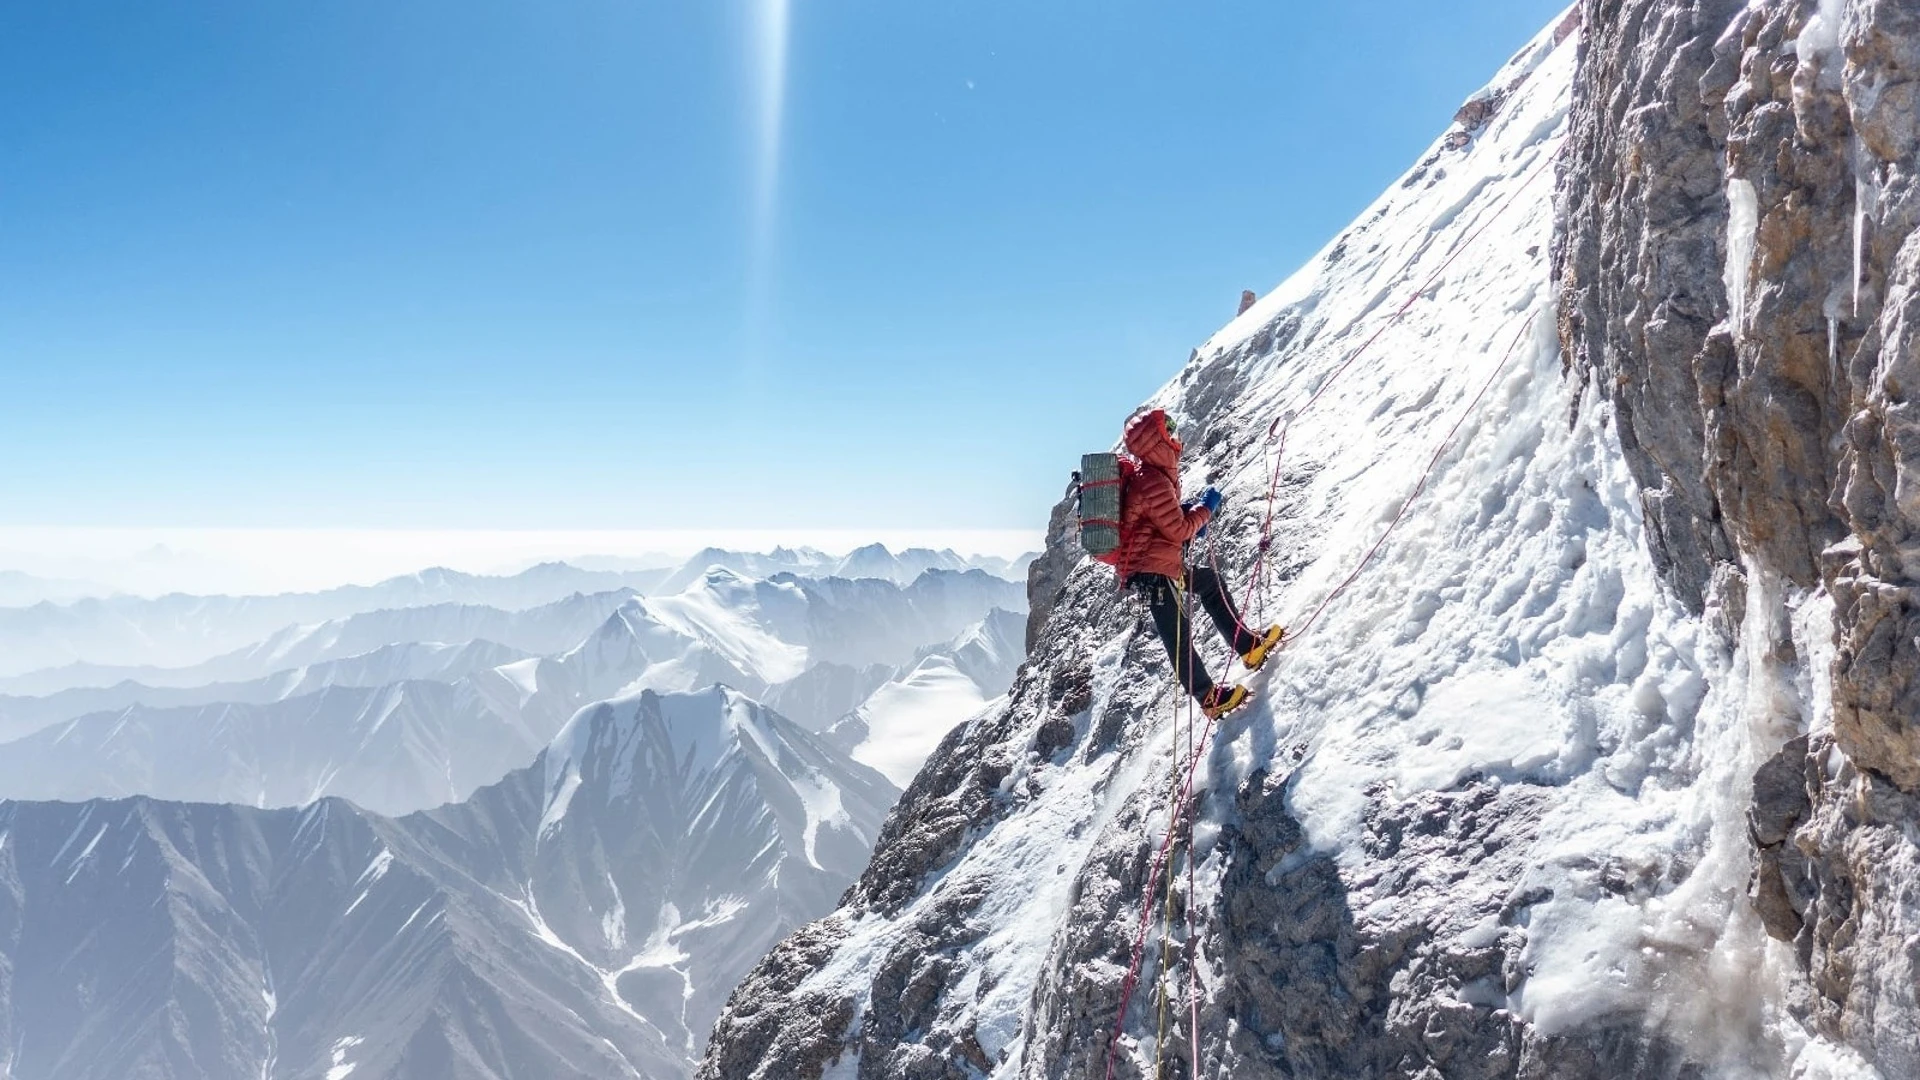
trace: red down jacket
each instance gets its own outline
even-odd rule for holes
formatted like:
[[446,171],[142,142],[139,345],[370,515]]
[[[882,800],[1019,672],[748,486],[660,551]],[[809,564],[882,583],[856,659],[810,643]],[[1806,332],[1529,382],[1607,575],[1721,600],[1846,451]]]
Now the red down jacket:
[[1116,564],[1123,578],[1138,573],[1155,573],[1178,579],[1184,574],[1183,545],[1209,522],[1211,514],[1203,506],[1183,511],[1178,475],[1182,445],[1167,431],[1165,411],[1154,409],[1131,419],[1124,432],[1124,445],[1142,466],[1128,480],[1122,492],[1121,551]]

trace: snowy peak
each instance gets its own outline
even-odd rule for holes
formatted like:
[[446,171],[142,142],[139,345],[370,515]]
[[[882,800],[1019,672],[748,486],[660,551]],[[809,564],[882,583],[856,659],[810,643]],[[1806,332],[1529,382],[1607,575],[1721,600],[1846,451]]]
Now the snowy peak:
[[1025,657],[1025,640],[1026,616],[997,607],[979,623],[965,631],[944,647],[923,649],[923,655],[943,653],[951,657],[955,667],[981,687],[995,695],[1012,682],[1016,670]]
[[805,548],[795,549],[777,548],[771,553],[749,553],[710,547],[695,553],[676,570],[661,581],[654,592],[665,595],[681,592],[716,568],[726,569],[746,578],[764,578],[783,573],[811,575],[828,571],[835,561],[821,552]]
[[998,574],[1005,572],[1008,564],[998,559],[970,559],[948,549],[907,548],[896,554],[883,544],[876,543],[854,550],[836,564],[831,576],[854,579],[867,578],[886,580],[905,586],[928,571],[963,572],[972,569],[979,569]]
[[[402,812],[455,799],[531,760],[585,703],[648,691],[686,692],[724,683],[753,695],[791,684],[790,701],[810,707],[810,730],[831,724],[856,706],[899,665],[917,662],[916,645],[942,641],[1019,594],[1019,587],[978,571],[929,571],[906,589],[878,579],[757,579],[717,566],[671,596],[644,598],[627,591],[574,596],[524,612],[457,604],[395,609],[287,629],[267,641],[197,668],[140,673],[145,681],[30,698],[0,698],[0,739],[16,740],[0,758],[0,793],[32,798],[73,798],[140,792],[184,799],[226,799],[253,805],[289,805],[327,794],[346,795],[382,812]],[[326,693],[331,687],[368,688],[419,682],[445,683],[448,693],[410,686],[395,729],[405,733],[386,759],[368,749],[358,703],[367,696]],[[843,674],[799,683],[807,670],[835,659],[846,659]]]
[[848,751],[854,759],[874,767],[899,786],[906,787],[928,757],[955,726],[978,715],[1007,690],[1024,658],[1025,617],[996,608],[984,620],[965,629],[951,641],[920,649],[912,661],[893,678],[874,688],[858,707],[836,721],[822,735],[830,743]]
[[[704,1035],[736,977],[775,940],[772,928],[829,909],[843,885],[857,874],[897,791],[888,782],[737,691],[717,686],[695,693],[646,692],[580,709],[535,766],[543,792],[531,895],[549,931],[608,974],[609,985],[635,1007],[656,1015],[664,1003],[679,1003],[687,1018],[681,1036],[689,1042]],[[684,963],[693,953],[716,958],[725,978],[701,978]]]
[[791,581],[762,581],[747,578],[725,567],[713,567],[677,595],[648,598],[643,604],[648,617],[667,629],[700,642],[755,681],[754,689],[796,677],[808,666],[808,596]]
[[[762,787],[762,796],[852,788],[883,810],[891,802],[888,786],[878,777],[838,756],[802,729],[736,690],[717,685],[695,692],[661,694],[651,690],[581,708],[543,754],[546,798],[542,831],[562,827],[578,803],[603,807],[645,802],[649,827],[671,835],[675,829],[698,830],[702,814],[714,810],[713,794],[728,784],[744,782]],[[842,811],[812,815],[785,836],[810,853],[821,827],[843,827],[851,821]]]
[[608,670],[637,671],[662,658],[673,655],[692,644],[692,639],[665,626],[655,619],[643,600],[636,598],[622,604],[590,635],[578,645],[556,658],[560,663],[580,666],[597,671]]

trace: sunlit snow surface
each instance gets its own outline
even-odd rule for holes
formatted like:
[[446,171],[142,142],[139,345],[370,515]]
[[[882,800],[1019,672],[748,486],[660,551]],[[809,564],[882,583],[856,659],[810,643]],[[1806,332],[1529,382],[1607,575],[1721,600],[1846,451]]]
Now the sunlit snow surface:
[[693,693],[640,692],[579,709],[547,750],[542,767],[544,799],[535,863],[551,867],[585,865],[570,885],[568,875],[536,875],[511,899],[538,940],[591,971],[620,1008],[659,1027],[668,1043],[695,1055],[730,987],[801,914],[826,911],[863,864],[882,819],[899,794],[880,775],[831,751],[814,736],[734,690],[712,687]]
[[953,727],[979,713],[989,700],[979,686],[945,656],[929,656],[905,676],[880,688],[858,709],[858,716],[865,724],[869,735],[853,750],[853,759],[877,769],[897,786],[906,786],[932,751]]
[[701,580],[675,596],[650,598],[646,603],[651,614],[665,624],[693,639],[704,641],[739,669],[759,676],[764,682],[773,683],[796,677],[808,666],[807,648],[782,639],[770,622],[774,616],[766,608],[767,593],[786,594],[795,607],[804,607],[805,599],[798,585],[753,581],[716,567]]
[[[1369,800],[1396,800],[1472,778],[1543,791],[1547,808],[1524,850],[1521,889],[1542,885],[1553,897],[1526,910],[1525,978],[1513,993],[1489,986],[1486,999],[1553,1033],[1618,1010],[1649,1016],[1723,1076],[1856,1076],[1846,1054],[1812,1043],[1775,1009],[1783,952],[1764,938],[1743,897],[1748,862],[1743,816],[1751,772],[1777,745],[1805,673],[1767,670],[1755,650],[1719,642],[1658,588],[1632,483],[1603,396],[1562,375],[1549,275],[1553,177],[1579,39],[1555,46],[1545,34],[1494,80],[1509,93],[1494,118],[1464,149],[1436,151],[1308,266],[1199,349],[1190,367],[1151,402],[1181,416],[1208,367],[1279,323],[1281,344],[1245,360],[1226,421],[1253,444],[1219,483],[1228,496],[1229,577],[1242,581],[1257,515],[1269,483],[1268,424],[1328,387],[1312,411],[1295,414],[1286,438],[1285,493],[1275,546],[1297,571],[1262,598],[1266,614],[1296,624],[1347,577],[1409,498],[1422,472],[1478,390],[1493,382],[1378,555],[1305,636],[1253,682],[1258,701],[1222,727],[1199,774],[1210,814],[1230,812],[1233,792],[1259,768],[1284,772],[1297,754],[1288,803],[1315,845],[1343,865],[1355,918],[1367,932],[1412,922],[1483,947],[1489,929],[1471,909],[1512,884],[1473,879],[1399,896],[1364,868],[1363,819]],[[976,916],[992,932],[963,952],[959,999],[1001,1078],[1041,1073],[1042,1063],[1022,1060],[1033,993],[1069,908],[1072,883],[1123,804],[1137,797],[1165,802],[1168,763],[1185,733],[1165,722],[1141,749],[1062,767],[1018,765],[1001,790],[1031,792],[896,917],[852,919],[838,955],[805,988],[861,996],[890,950],[945,891],[993,884]],[[1826,612],[1757,580],[1749,605],[1790,614],[1808,642],[1820,639]],[[1093,658],[1093,726],[1134,669],[1121,666],[1121,637]],[[1333,372],[1457,251],[1461,255],[1362,359],[1329,384]],[[1217,816],[1199,823],[1201,910],[1218,896]],[[1609,888],[1601,870],[1628,874],[1633,888]]]

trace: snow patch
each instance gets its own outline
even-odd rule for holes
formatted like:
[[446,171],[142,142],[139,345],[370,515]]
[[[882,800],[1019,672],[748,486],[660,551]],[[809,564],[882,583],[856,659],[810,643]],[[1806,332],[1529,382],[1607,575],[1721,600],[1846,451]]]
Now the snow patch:
[[494,669],[515,688],[519,696],[518,704],[523,706],[539,692],[539,670],[543,660],[538,657],[530,657],[525,659],[502,665]]
[[76,857],[65,879],[64,884],[72,884],[86,864],[108,829],[103,823]]
[[381,879],[391,866],[394,858],[392,851],[384,843],[356,882],[356,887],[369,886]]
[[1804,26],[1794,43],[1796,58],[1802,62],[1816,61],[1839,47],[1842,27],[1842,11],[1844,0],[1819,0],[1819,6]]
[[796,603],[804,602],[797,585],[771,582],[752,582],[720,567],[712,567],[705,576],[675,596],[648,598],[645,608],[664,625],[705,643],[740,670],[754,674],[769,685],[799,676],[810,665],[806,646],[785,641],[772,628],[760,595],[763,590],[770,596],[789,593]]
[[1744,334],[1746,302],[1752,270],[1758,222],[1757,194],[1753,184],[1744,178],[1731,178],[1727,185],[1729,211],[1725,266],[1723,277],[1729,303],[1731,327],[1736,337]]
[[816,842],[821,828],[847,828],[850,824],[850,818],[844,806],[840,788],[815,770],[800,768],[788,774],[791,786],[800,799],[806,816],[803,837],[804,856],[811,866],[822,868],[816,856]]
[[1444,679],[1429,689],[1416,714],[1407,720],[1415,743],[1424,744],[1421,752],[1403,757],[1398,763],[1397,785],[1402,796],[1449,788],[1471,773],[1546,783],[1558,782],[1582,766],[1592,733],[1581,730],[1582,719],[1533,673],[1505,667],[1467,671]]
[[865,724],[868,732],[852,754],[854,759],[879,771],[897,786],[907,786],[927,757],[954,726],[979,714],[990,702],[973,680],[960,671],[950,657],[935,655],[922,660],[908,676],[880,687],[855,713]]
[[347,1060],[352,1050],[364,1043],[364,1038],[359,1036],[346,1036],[334,1042],[330,1050],[331,1065],[326,1074],[326,1080],[347,1080],[355,1070],[356,1064]]
[[601,924],[604,938],[610,950],[617,952],[626,949],[626,912],[621,892],[610,870],[604,872],[604,878],[611,900],[602,915]]

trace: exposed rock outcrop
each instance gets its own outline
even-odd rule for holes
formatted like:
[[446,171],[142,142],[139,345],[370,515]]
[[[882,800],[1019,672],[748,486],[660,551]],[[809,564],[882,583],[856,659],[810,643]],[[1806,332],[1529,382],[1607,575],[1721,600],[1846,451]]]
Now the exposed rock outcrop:
[[1832,605],[1832,618],[1776,659],[1809,672],[1801,729],[1754,779],[1752,899],[1770,935],[1791,942],[1809,980],[1790,995],[1791,1009],[1820,1033],[1853,1047],[1891,1076],[1920,1073],[1911,938],[1920,915],[1912,890],[1920,767],[1920,624],[1913,559],[1920,523],[1920,421],[1907,397],[1920,369],[1920,189],[1920,8],[1895,0],[1635,0],[1588,4],[1592,29],[1575,114],[1576,138],[1562,188],[1563,229],[1557,249],[1564,339],[1575,371],[1595,371],[1625,420],[1622,439],[1646,493],[1650,541],[1671,587],[1695,608],[1718,606],[1735,626],[1744,614],[1743,583],[1755,569]]

